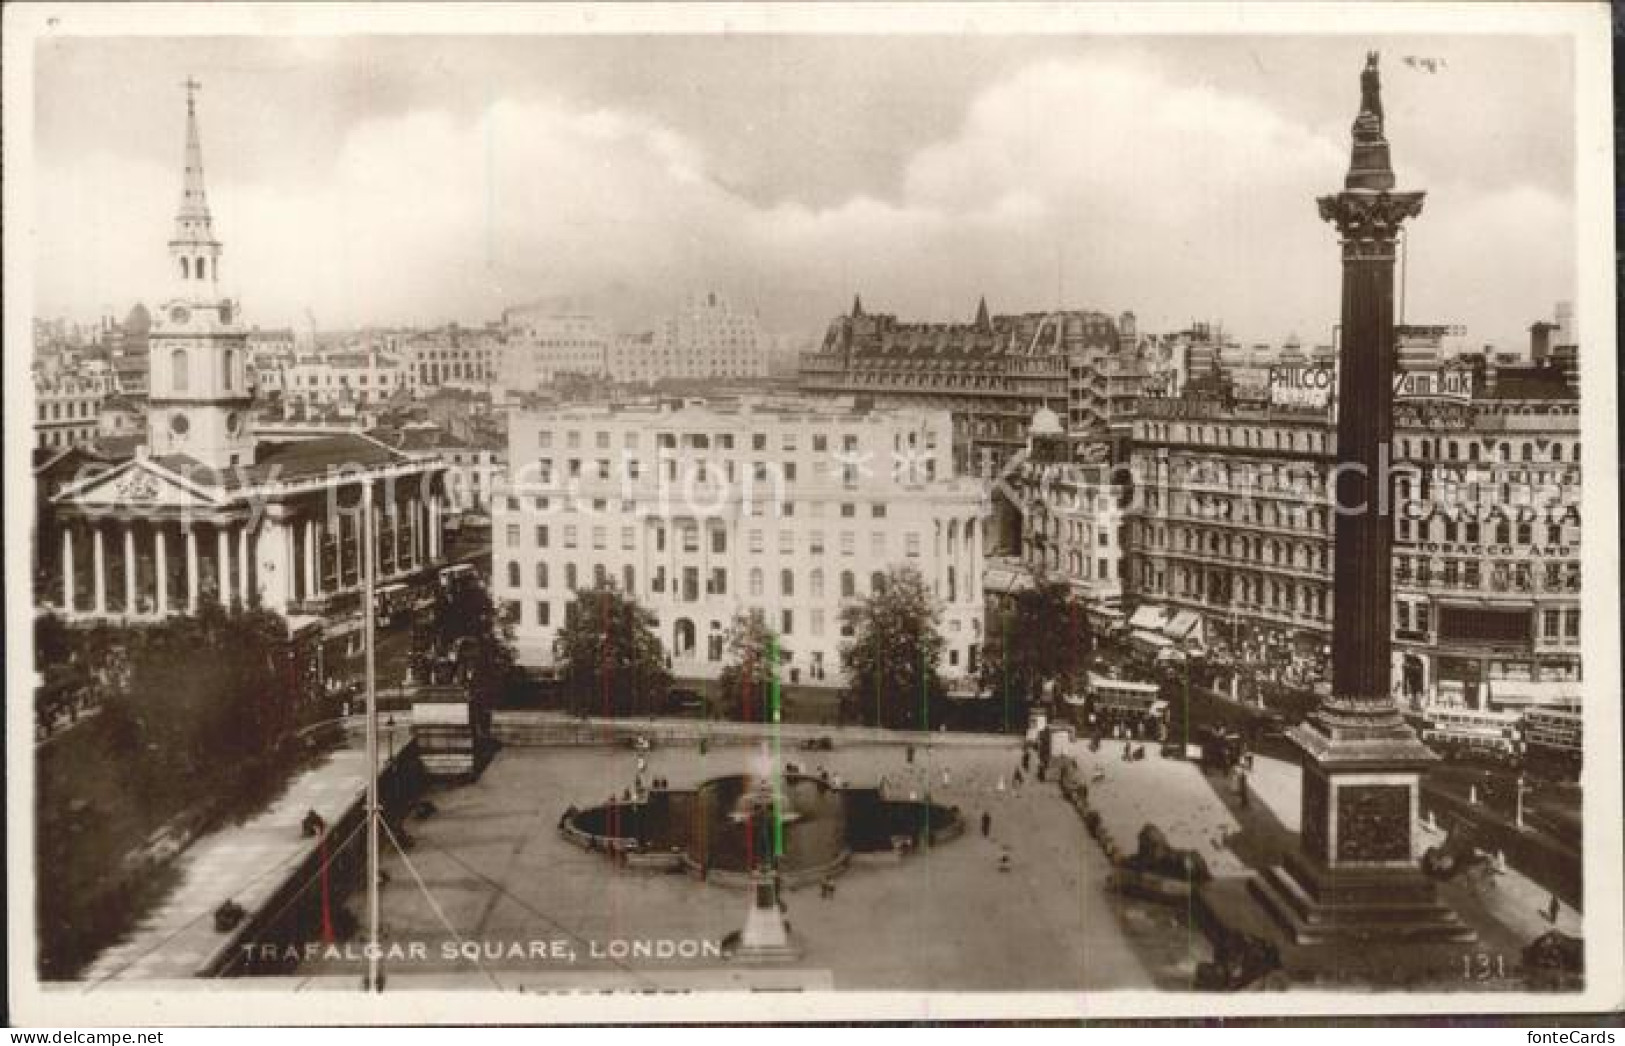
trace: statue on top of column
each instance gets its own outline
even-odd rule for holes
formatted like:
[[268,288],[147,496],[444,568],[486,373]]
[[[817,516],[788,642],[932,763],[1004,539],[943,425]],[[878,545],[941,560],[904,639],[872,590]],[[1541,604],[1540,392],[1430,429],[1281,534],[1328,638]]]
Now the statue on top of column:
[[1379,51],[1367,51],[1367,63],[1361,75],[1361,115],[1370,114],[1376,118],[1380,127],[1383,117],[1383,112],[1380,94],[1380,82],[1378,66]]

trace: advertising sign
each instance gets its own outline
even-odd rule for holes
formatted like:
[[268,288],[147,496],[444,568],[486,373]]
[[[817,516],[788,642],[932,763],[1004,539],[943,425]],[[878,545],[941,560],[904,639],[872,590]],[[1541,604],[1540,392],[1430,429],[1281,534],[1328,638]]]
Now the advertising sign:
[[1445,369],[1429,368],[1412,370],[1396,371],[1394,378],[1394,395],[1396,400],[1442,400],[1454,402],[1470,402],[1473,396],[1473,371],[1457,368]]
[[1335,388],[1335,376],[1332,368],[1325,366],[1274,366],[1269,369],[1269,400],[1273,406],[1323,409],[1331,402]]

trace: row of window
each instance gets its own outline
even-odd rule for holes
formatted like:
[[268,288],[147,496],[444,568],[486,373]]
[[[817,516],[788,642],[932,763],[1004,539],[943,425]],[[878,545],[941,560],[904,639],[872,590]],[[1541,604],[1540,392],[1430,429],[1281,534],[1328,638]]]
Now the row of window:
[[[1427,637],[1432,631],[1435,623],[1430,604],[1401,600],[1395,603],[1393,620],[1395,632],[1411,636]],[[1580,609],[1576,607],[1566,608],[1545,608],[1539,613],[1540,633],[1543,638],[1578,640],[1580,633]]]
[[[1398,539],[1402,541],[1415,540],[1420,541],[1439,540],[1450,542],[1478,543],[1487,530],[1495,544],[1504,545],[1514,544],[1527,545],[1534,543],[1537,533],[1535,525],[1529,522],[1512,523],[1504,520],[1489,527],[1472,520],[1458,522],[1448,518],[1437,517],[1414,521],[1401,518],[1396,523]],[[1571,533],[1561,523],[1546,523],[1539,532],[1547,545],[1563,545]],[[1579,543],[1577,534],[1572,543]]]
[[[699,526],[676,527],[678,547],[685,553],[699,553],[701,544]],[[581,547],[581,528],[576,524],[564,524],[559,527],[561,540],[559,547],[569,550]],[[605,524],[588,528],[592,549],[602,551],[609,547],[611,528]],[[543,549],[551,547],[554,524],[534,524],[532,547]],[[710,552],[715,555],[726,555],[728,542],[727,532],[720,528],[708,528]],[[826,533],[820,529],[806,532],[807,551],[814,556],[826,553]],[[889,538],[886,531],[870,531],[869,548],[871,554],[882,556],[888,553]],[[792,555],[796,552],[797,532],[781,529],[778,533],[778,554]],[[856,555],[857,532],[843,529],[837,536],[840,555]],[[765,549],[765,532],[758,527],[747,531],[747,548],[753,554],[762,554]],[[904,533],[904,553],[908,558],[920,557],[921,537],[917,530]],[[619,526],[619,544],[622,551],[635,551],[637,526]],[[505,528],[505,548],[516,549],[523,547],[521,524],[508,524]],[[654,528],[654,547],[656,552],[665,552],[667,547],[667,528]],[[953,553],[954,539],[950,539],[949,552]],[[967,541],[971,532],[967,526]]]
[[1397,583],[1427,586],[1436,583],[1446,587],[1478,590],[1486,587],[1493,592],[1534,592],[1536,577],[1540,578],[1543,592],[1578,592],[1580,587],[1580,571],[1578,563],[1493,562],[1487,570],[1477,559],[1445,559],[1436,561],[1423,557],[1395,556],[1393,563],[1394,578]]
[[63,402],[43,403],[39,404],[38,411],[39,421],[47,421],[94,417],[99,408],[99,399],[86,399]]
[[[1419,438],[1414,441],[1403,437],[1399,442],[1398,460],[1436,460],[1476,462],[1488,459],[1488,453],[1481,459],[1481,441],[1470,439]],[[1549,448],[1544,451],[1534,442],[1526,440],[1519,443],[1516,450],[1511,442],[1502,441],[1494,445],[1495,460],[1506,464],[1515,460],[1526,463],[1539,461],[1580,463],[1581,457],[1581,444],[1577,441],[1550,440]]]
[[1331,435],[1326,431],[1234,426],[1224,424],[1204,425],[1188,425],[1184,423],[1145,422],[1136,427],[1136,441],[1149,444],[1192,443],[1317,453],[1329,452]]
[[[188,349],[176,348],[170,352],[170,372],[173,392],[190,392],[190,363]],[[223,351],[223,359],[221,375],[222,389],[227,392],[233,390],[237,366],[237,352],[231,348]]]
[[[665,594],[669,590],[685,601],[697,601],[701,591],[699,567],[684,567],[680,576],[669,577],[664,566],[656,567],[650,581],[650,592]],[[723,568],[712,568],[704,582],[704,595],[728,595],[728,571]],[[826,593],[825,572],[815,567],[807,573],[807,595],[814,600],[824,598]],[[782,598],[795,598],[797,587],[795,570],[784,568],[779,571],[777,593]],[[857,598],[857,573],[844,569],[838,576],[839,596],[844,599]],[[533,588],[546,590],[552,586],[553,570],[548,562],[536,562],[533,568]],[[747,575],[748,595],[759,598],[765,594],[766,575],[762,568],[750,568]],[[575,591],[580,585],[579,564],[567,563],[563,565],[562,582],[566,590]],[[507,587],[514,590],[523,587],[523,566],[517,561],[509,561],[506,570]],[[619,583],[623,591],[636,595],[637,572],[631,564],[622,567]],[[610,568],[603,564],[593,564],[592,579],[594,585],[604,584],[610,578]],[[868,592],[872,594],[883,584],[884,573],[876,571],[870,574]],[[953,567],[948,567],[948,579],[951,592],[957,588],[957,575]]]

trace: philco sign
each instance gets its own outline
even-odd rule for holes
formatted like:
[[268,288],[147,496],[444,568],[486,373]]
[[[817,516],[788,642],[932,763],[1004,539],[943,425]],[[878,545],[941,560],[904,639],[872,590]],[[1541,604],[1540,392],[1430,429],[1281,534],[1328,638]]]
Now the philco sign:
[[1325,408],[1330,402],[1336,379],[1331,368],[1322,366],[1288,366],[1269,368],[1269,401],[1274,406]]
[[1473,395],[1473,372],[1465,369],[1436,370],[1416,370],[1395,372],[1393,389],[1395,398],[1399,400],[1446,400],[1460,402],[1472,401]]

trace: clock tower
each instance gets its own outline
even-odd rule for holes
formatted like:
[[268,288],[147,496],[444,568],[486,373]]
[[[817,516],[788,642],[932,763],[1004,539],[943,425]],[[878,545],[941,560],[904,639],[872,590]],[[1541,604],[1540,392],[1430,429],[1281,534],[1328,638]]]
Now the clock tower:
[[251,413],[255,394],[249,384],[246,329],[240,324],[237,305],[219,294],[217,270],[222,246],[214,236],[205,191],[195,103],[198,82],[186,80],[187,114],[183,192],[169,248],[172,289],[169,299],[154,314],[149,339],[149,445],[153,456],[185,455],[215,470],[252,465],[256,456]]

